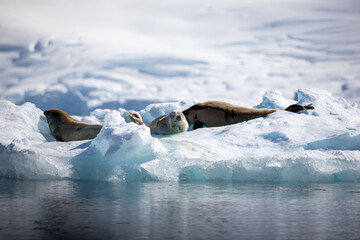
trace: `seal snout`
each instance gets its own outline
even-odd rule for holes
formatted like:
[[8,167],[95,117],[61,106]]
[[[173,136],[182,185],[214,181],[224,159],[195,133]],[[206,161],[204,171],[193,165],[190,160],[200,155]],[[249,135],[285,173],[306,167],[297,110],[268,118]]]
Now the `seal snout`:
[[174,121],[181,121],[183,120],[182,113],[178,111],[175,111],[175,110],[171,112],[170,115],[170,116],[173,120]]

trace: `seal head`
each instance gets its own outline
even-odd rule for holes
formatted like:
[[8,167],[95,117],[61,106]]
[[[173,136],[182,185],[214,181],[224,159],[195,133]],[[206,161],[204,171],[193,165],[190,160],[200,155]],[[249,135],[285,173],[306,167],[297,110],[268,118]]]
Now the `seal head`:
[[182,132],[186,132],[189,126],[184,114],[179,111],[174,110],[170,113],[166,115],[161,116],[152,121],[149,125],[150,131],[151,129],[151,134],[156,135],[166,135],[178,133]]

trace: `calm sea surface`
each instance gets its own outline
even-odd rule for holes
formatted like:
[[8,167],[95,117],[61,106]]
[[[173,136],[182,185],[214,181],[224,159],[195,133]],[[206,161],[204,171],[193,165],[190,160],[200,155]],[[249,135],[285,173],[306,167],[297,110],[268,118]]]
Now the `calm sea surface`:
[[360,184],[343,183],[329,184],[270,184],[223,182],[194,182],[178,183],[160,182],[138,183],[117,183],[82,181],[39,181],[0,179],[0,240],[13,239],[288,239],[360,239]]

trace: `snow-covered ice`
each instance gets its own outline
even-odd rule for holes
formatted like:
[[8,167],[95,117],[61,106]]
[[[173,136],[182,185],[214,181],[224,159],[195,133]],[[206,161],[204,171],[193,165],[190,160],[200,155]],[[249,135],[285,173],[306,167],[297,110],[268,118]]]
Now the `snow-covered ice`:
[[[61,178],[121,181],[163,180],[167,181],[190,180],[220,180],[265,181],[329,182],[340,181],[358,181],[360,172],[360,110],[342,98],[333,97],[330,93],[322,91],[299,90],[296,94],[296,101],[302,104],[314,103],[315,110],[296,114],[281,110],[287,103],[295,101],[283,97],[280,92],[266,92],[260,106],[265,107],[279,106],[279,110],[265,118],[261,118],[229,126],[213,128],[204,128],[164,137],[151,136],[149,128],[125,121],[123,109],[115,110],[96,110],[87,118],[92,118],[94,122],[102,122],[104,126],[98,136],[92,140],[65,143],[57,142],[52,138],[41,110],[29,103],[19,106],[4,100],[0,101],[1,109],[7,110],[0,116],[2,133],[1,140],[1,156],[0,175],[7,177],[32,178]],[[154,108],[168,110],[169,104],[165,103],[147,107],[140,112],[146,117]],[[181,104],[173,104],[174,109]]]
[[[1,0],[0,5],[0,133],[0,176],[32,179],[63,178],[119,181],[170,180],[303,181],[307,182],[360,181],[360,115],[358,105],[360,100],[360,4],[354,0],[338,1],[264,1],[165,1],[155,0],[139,3],[132,1],[49,1]],[[303,104],[313,103],[316,110],[298,114],[279,111],[265,118],[219,128],[206,128],[165,137],[151,136],[148,128],[130,123],[124,110],[138,110],[147,124],[157,117],[173,110],[182,110],[198,101],[221,100],[246,107],[282,109],[295,102]],[[89,141],[58,143],[52,138],[42,111],[58,107],[80,120],[92,123],[103,123],[104,127],[96,139]]]

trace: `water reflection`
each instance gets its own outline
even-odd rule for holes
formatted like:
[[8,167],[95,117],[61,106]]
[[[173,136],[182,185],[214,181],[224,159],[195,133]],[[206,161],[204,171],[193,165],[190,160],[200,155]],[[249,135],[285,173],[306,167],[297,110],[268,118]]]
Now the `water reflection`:
[[360,184],[249,184],[232,182],[194,183],[171,183],[167,182],[125,183],[66,181],[37,181],[0,179],[0,239],[43,239],[56,238],[79,239],[226,239],[234,238],[253,239],[355,239],[360,237],[360,204]]

